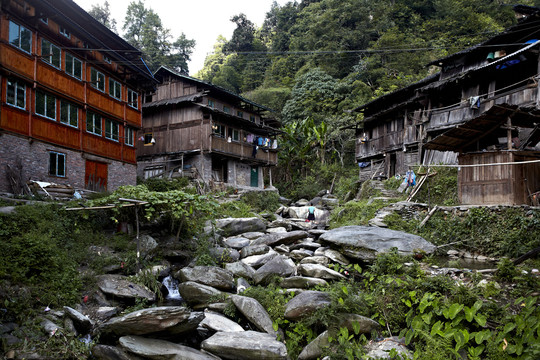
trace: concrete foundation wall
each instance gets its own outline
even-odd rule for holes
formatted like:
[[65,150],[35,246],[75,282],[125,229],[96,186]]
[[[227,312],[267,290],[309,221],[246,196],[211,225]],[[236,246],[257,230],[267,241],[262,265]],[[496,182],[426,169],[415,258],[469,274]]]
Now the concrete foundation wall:
[[[85,169],[86,161],[81,152],[70,150],[42,142],[8,134],[1,134],[0,139],[0,192],[13,192],[7,176],[7,164],[16,169],[19,163],[22,167],[23,179],[70,185],[75,188],[79,188],[83,189],[85,186]],[[136,165],[124,163],[107,159],[101,159],[103,162],[108,164],[108,190],[114,190],[122,185],[136,185]],[[65,154],[65,158],[66,162],[65,166],[66,176],[62,177],[53,176],[49,175],[49,155],[50,151]],[[91,160],[100,161],[99,157],[93,156]]]

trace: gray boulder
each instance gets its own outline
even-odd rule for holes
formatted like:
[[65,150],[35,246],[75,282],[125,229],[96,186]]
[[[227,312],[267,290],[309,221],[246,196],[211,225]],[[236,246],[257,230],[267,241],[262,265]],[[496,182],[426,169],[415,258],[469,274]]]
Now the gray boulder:
[[153,250],[158,247],[158,244],[156,240],[151,236],[146,234],[143,234],[139,236],[139,248],[142,253],[147,253]]
[[310,277],[314,277],[329,280],[336,280],[345,279],[346,277],[338,272],[334,270],[328,268],[322,265],[316,264],[311,264],[300,264],[297,268],[298,273],[302,275]]
[[356,314],[340,314],[337,327],[331,331],[327,330],[322,333],[304,348],[298,357],[298,360],[309,360],[321,358],[324,348],[330,346],[329,337],[332,333],[335,338],[333,333],[342,327],[347,328],[350,332],[354,330],[353,323],[356,323],[359,328],[359,334],[368,334],[379,328],[379,324],[373,320]]
[[244,258],[240,261],[256,269],[263,265],[278,255],[277,251],[271,250],[268,253],[260,255],[255,255]]
[[175,273],[175,277],[183,282],[192,281],[226,291],[231,291],[234,287],[234,277],[232,272],[215,266],[197,266],[193,267],[186,267]]
[[190,281],[179,284],[178,289],[181,296],[188,304],[192,305],[206,305],[212,302],[216,302],[216,298],[224,294],[219,290],[207,285],[200,284],[196,282]]
[[324,252],[324,256],[328,257],[330,260],[336,263],[343,265],[349,265],[350,261],[338,251],[331,249],[326,249]]
[[287,359],[286,345],[276,340],[274,336],[268,334],[251,331],[243,332],[219,332],[202,342],[201,347],[204,350],[217,355],[224,359],[241,360],[263,359],[268,360],[283,360]]
[[159,307],[140,310],[133,312],[121,317],[114,318],[101,325],[98,329],[98,332],[108,335],[109,334],[118,336],[131,335],[141,335],[162,332],[166,331],[172,333],[178,333],[178,329],[183,329],[187,323],[192,322],[201,321],[204,315],[201,313],[193,313],[188,309],[184,307],[170,306],[172,307]]
[[253,241],[252,245],[262,245],[275,246],[283,244],[288,245],[293,243],[298,240],[306,238],[308,234],[304,231],[299,230],[283,233],[275,233],[267,234]]
[[272,249],[267,245],[251,245],[244,248],[240,251],[241,257],[241,258],[245,258],[251,256],[258,255],[262,255],[267,253]]
[[298,250],[294,250],[290,253],[290,257],[295,260],[298,261],[300,261],[304,258],[309,257],[313,255],[313,251],[305,249],[296,249]]
[[419,236],[400,231],[397,231],[384,228],[364,226],[346,226],[331,230],[320,236],[319,240],[324,243],[328,243],[340,249],[343,254],[354,259],[365,260],[374,260],[377,254],[388,251],[393,248],[397,248],[399,253],[404,254],[411,254],[418,252],[432,253],[437,247]]
[[325,256],[319,255],[314,255],[316,256],[312,256],[304,258],[300,261],[300,264],[318,264],[326,267],[330,262],[330,259]]
[[311,314],[320,308],[328,306],[331,302],[330,295],[324,292],[316,291],[304,291],[290,300],[287,304],[284,315],[286,319],[294,321],[302,318]]
[[143,360],[144,359],[136,356],[128,354],[125,350],[114,346],[98,344],[92,347],[92,356],[97,360],[139,360],[139,359]]
[[276,338],[277,332],[273,328],[273,324],[272,320],[262,305],[255,299],[248,297],[237,295],[232,295],[231,299],[233,303],[240,312],[253,324],[260,330],[272,335]]
[[318,285],[322,286],[326,286],[329,284],[324,279],[308,277],[295,276],[293,277],[289,277],[284,279],[280,282],[280,286],[284,288],[291,289],[299,288],[300,289],[308,289],[314,287]]
[[237,262],[225,264],[225,268],[226,270],[231,272],[235,277],[242,277],[250,279],[252,279],[254,274],[255,274],[255,270],[250,266],[241,261],[237,261]]
[[294,263],[295,262],[280,255],[275,257],[262,266],[257,270],[253,276],[253,280],[254,280],[256,284],[268,284],[272,277],[275,276],[287,277],[293,274],[296,270]]
[[237,261],[240,259],[240,253],[235,249],[216,246],[209,249],[209,252],[213,259],[220,265],[225,263]]
[[66,314],[74,323],[75,327],[78,332],[82,334],[86,334],[90,332],[94,325],[94,321],[93,321],[73,308],[64,305],[64,310]]
[[250,242],[250,240],[244,237],[231,237],[223,240],[226,246],[230,247],[234,249],[239,250],[247,246],[249,246]]
[[393,337],[387,338],[381,341],[371,343],[365,348],[366,352],[366,356],[370,359],[391,359],[390,355],[390,351],[394,348],[402,358],[408,359],[412,359],[413,355],[411,351],[406,347],[405,343],[405,339],[395,336]]
[[145,299],[151,302],[155,301],[155,294],[147,288],[132,282],[128,280],[127,276],[110,274],[108,275],[102,275],[97,277],[97,285],[103,293],[110,295],[117,298],[132,299]]
[[138,336],[124,336],[119,339],[119,343],[124,350],[147,359],[157,359],[200,360],[218,360],[219,358],[214,356],[189,347],[162,340],[145,338]]
[[262,232],[266,230],[266,226],[263,220],[256,217],[250,218],[233,218],[217,219],[215,223],[216,228],[219,229],[222,234],[227,237],[241,234],[249,232]]
[[242,237],[246,238],[250,240],[253,240],[259,237],[264,235],[264,232],[247,232],[242,234]]
[[204,312],[205,317],[199,325],[203,327],[207,328],[213,331],[232,332],[240,332],[244,330],[240,325],[224,316],[218,313],[206,310]]

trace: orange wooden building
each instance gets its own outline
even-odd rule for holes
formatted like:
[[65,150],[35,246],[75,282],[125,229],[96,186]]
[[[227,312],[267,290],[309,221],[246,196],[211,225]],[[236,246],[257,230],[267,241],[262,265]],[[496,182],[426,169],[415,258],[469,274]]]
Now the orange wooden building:
[[92,17],[71,0],[2,0],[0,11],[0,173],[0,192],[12,192],[12,178],[14,171],[24,179],[71,185],[76,188],[96,190],[114,190],[117,186],[136,183],[136,162],[135,135],[142,123],[141,100],[139,95],[157,84],[141,58],[141,53]]

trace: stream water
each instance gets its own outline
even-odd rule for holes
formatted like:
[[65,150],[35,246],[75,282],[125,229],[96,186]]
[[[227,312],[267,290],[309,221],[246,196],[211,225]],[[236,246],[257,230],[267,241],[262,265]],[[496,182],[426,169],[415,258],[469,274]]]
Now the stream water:
[[164,298],[164,303],[168,305],[176,305],[183,302],[183,299],[180,294],[178,288],[178,281],[175,279],[170,275],[163,279],[162,284],[167,288],[168,292],[168,293],[165,299]]

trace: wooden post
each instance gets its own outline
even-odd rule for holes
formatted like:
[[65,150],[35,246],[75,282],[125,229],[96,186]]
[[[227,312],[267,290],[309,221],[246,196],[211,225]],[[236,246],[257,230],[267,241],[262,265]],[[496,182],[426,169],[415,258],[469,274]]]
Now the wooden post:
[[512,124],[511,117],[508,117],[507,120],[507,146],[508,150],[512,150]]
[[136,225],[136,231],[137,251],[136,269],[137,273],[140,269],[140,248],[139,229],[138,209],[138,207],[136,203],[135,205]]
[[273,187],[272,178],[272,169],[273,168],[269,167],[269,186],[272,187]]

